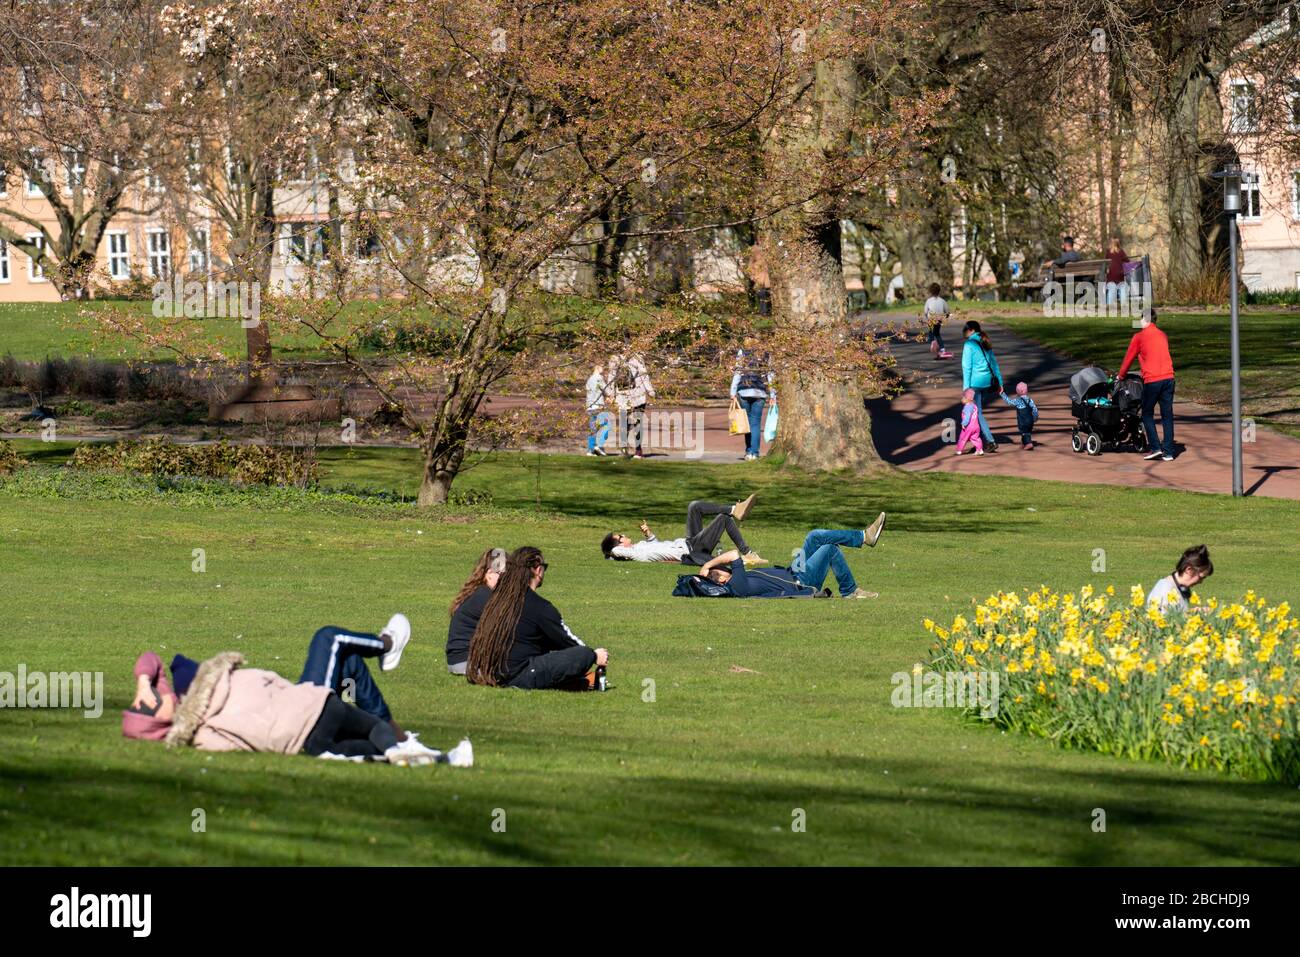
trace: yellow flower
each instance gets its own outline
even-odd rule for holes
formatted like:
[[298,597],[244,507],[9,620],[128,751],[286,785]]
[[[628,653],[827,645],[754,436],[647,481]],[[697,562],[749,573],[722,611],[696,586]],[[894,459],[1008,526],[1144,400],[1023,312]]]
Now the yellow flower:
[[1210,741],[1208,737],[1203,735],[1199,742],[1200,746],[1204,747],[1209,745]]

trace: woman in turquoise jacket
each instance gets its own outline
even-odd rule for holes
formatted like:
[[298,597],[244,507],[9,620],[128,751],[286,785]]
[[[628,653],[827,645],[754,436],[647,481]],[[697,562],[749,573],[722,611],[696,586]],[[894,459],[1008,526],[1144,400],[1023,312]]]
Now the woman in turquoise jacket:
[[979,321],[969,320],[964,324],[963,333],[965,340],[962,357],[963,391],[968,388],[973,389],[981,434],[987,446],[986,452],[996,449],[996,443],[983,413],[983,406],[986,394],[996,397],[1002,386],[1002,376],[988,336],[982,330]]

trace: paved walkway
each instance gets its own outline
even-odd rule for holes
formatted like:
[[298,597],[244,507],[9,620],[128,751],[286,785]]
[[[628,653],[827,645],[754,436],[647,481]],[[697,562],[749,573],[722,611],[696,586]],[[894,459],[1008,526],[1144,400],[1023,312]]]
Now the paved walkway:
[[[951,321],[944,330],[945,341],[957,358],[940,362],[932,358],[925,343],[899,342],[892,346],[908,390],[892,400],[871,401],[874,440],[883,457],[908,470],[999,474],[1096,484],[1133,485],[1230,494],[1232,487],[1231,415],[1213,412],[1188,401],[1175,402],[1175,440],[1180,452],[1174,462],[1147,462],[1137,453],[1106,452],[1097,457],[1072,452],[1070,438],[1073,421],[1068,393],[1068,380],[1080,365],[991,323],[986,323],[1009,392],[1017,381],[1026,381],[1041,412],[1034,439],[1042,444],[1027,452],[1020,448],[1014,410],[1000,399],[986,406],[986,416],[999,443],[998,454],[956,456],[954,445],[944,441],[944,420],[960,416],[961,366],[960,324]],[[1260,427],[1253,443],[1243,443],[1243,482],[1248,495],[1300,499],[1300,441]],[[1096,357],[1099,362],[1117,367],[1122,355]]]

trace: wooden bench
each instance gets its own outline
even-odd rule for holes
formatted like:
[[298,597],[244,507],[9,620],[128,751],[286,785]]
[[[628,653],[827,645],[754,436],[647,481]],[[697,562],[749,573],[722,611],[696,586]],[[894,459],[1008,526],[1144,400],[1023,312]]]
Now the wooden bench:
[[[1059,266],[1040,267],[1038,279],[1029,281],[1013,283],[1013,289],[1024,290],[1026,301],[1042,301],[1044,285],[1053,281],[1065,285],[1069,279],[1078,284],[1089,282],[1095,285],[1099,299],[1104,293],[1108,268],[1108,259],[1078,260]],[[1140,283],[1150,280],[1150,268],[1148,256],[1129,256],[1127,262],[1137,265],[1135,282]]]

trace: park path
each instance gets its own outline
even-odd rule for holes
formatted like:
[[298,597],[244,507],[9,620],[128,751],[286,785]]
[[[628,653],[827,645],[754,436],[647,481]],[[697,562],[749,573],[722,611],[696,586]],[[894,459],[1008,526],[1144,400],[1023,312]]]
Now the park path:
[[[984,410],[1000,447],[996,455],[956,457],[953,444],[944,441],[944,420],[960,417],[961,367],[961,324],[951,321],[944,329],[945,342],[958,358],[940,361],[932,358],[925,343],[895,342],[891,345],[907,389],[894,399],[870,401],[875,443],[884,458],[906,470],[1008,475],[1094,484],[1127,485],[1230,494],[1232,486],[1231,417],[1181,399],[1175,401],[1175,442],[1180,451],[1174,462],[1146,462],[1136,453],[1106,452],[1096,457],[1072,452],[1070,438],[1073,421],[1068,393],[1069,378],[1081,365],[992,323],[986,323],[1009,392],[1019,380],[1027,382],[1041,415],[1035,430],[1036,449],[1027,452],[1021,449],[1013,409],[998,398]],[[1300,499],[1300,441],[1261,427],[1256,430],[1255,441],[1243,444],[1243,482],[1248,495]],[[1109,368],[1117,367],[1123,355],[1103,355],[1094,360]],[[1173,349],[1177,369],[1177,342]]]

